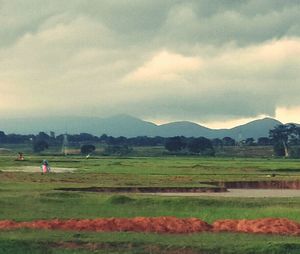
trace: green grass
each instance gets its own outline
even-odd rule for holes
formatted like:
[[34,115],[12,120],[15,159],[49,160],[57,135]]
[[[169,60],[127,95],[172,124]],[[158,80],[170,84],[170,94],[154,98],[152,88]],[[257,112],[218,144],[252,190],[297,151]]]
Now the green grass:
[[216,198],[201,198],[195,197],[191,198],[181,197],[159,197],[136,195],[129,195],[131,196],[89,193],[74,193],[43,191],[36,192],[36,191],[21,193],[11,192],[0,192],[0,204],[1,206],[0,219],[12,219],[20,221],[25,221],[37,219],[70,218],[88,218],[111,217],[161,216],[193,217],[197,217],[209,222],[219,219],[250,219],[268,217],[284,217],[295,220],[300,221],[300,199],[294,198],[274,199],[261,199],[249,198],[245,199],[235,198],[228,199]]
[[[188,250],[186,253],[248,253],[281,253],[299,253],[300,249],[300,241],[299,237],[272,236],[268,235],[251,235],[243,234],[221,233],[217,234],[211,233],[207,233],[184,235],[170,235],[131,233],[92,233],[82,232],[78,233],[58,231],[45,231],[19,230],[17,231],[9,231],[4,233],[0,233],[0,253],[91,253],[150,253],[154,254],[163,253],[168,250],[173,254],[176,250],[181,253]],[[98,243],[100,248],[93,251],[84,249],[70,249],[58,248],[52,243],[62,243],[73,242],[84,246],[85,243],[93,243],[96,247]]]
[[72,175],[68,174],[50,175],[45,177],[34,174],[12,174],[8,177],[1,177],[0,182],[10,182],[13,180],[17,183],[29,182],[27,184],[43,182],[41,183],[51,182],[52,185],[59,185],[60,181],[63,185],[69,185],[73,184],[81,186],[89,186],[93,185],[102,186],[198,186],[200,181],[226,181],[257,180],[269,180],[268,174],[272,173],[276,173],[276,179],[281,179],[285,180],[292,179],[300,179],[300,164],[298,160],[268,159],[241,159],[219,158],[176,157],[138,158],[123,158],[97,157],[87,160],[82,157],[74,156],[70,157],[56,156],[32,156],[26,157],[26,161],[22,162],[14,160],[13,156],[0,156],[0,170],[4,171],[13,169],[18,170],[25,166],[32,166],[38,168],[43,158],[47,158],[52,167],[75,168],[77,173]]
[[[9,219],[20,221],[27,221],[39,219],[52,219],[116,217],[160,216],[197,217],[210,223],[218,219],[250,219],[268,217],[282,217],[292,219],[300,222],[300,198],[239,198],[195,197],[168,197],[150,196],[139,194],[115,194],[57,191],[56,188],[71,187],[110,186],[114,187],[125,186],[204,186],[199,182],[220,181],[271,180],[267,175],[276,171],[275,180],[293,180],[300,179],[300,162],[296,160],[272,159],[202,158],[194,157],[158,157],[154,158],[138,157],[123,158],[111,157],[93,157],[87,160],[79,156],[26,156],[26,162],[15,161],[16,156],[4,155],[0,157],[0,220]],[[184,253],[183,249],[204,253],[300,253],[300,237],[292,237],[237,234],[215,234],[209,233],[188,235],[168,235],[125,233],[86,233],[55,231],[14,230],[16,231],[0,232],[0,253],[159,253],[168,249],[177,253]],[[11,169],[20,170],[25,166],[39,167],[41,162],[44,158],[48,159],[52,167],[73,168],[77,170],[73,173],[64,173],[44,175],[37,173],[15,172],[6,172]],[[109,244],[101,249],[75,249],[56,248],[54,242],[76,241]]]

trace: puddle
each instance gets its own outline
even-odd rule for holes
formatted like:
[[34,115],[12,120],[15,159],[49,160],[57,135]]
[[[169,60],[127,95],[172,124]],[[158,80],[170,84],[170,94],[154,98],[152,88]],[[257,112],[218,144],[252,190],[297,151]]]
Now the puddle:
[[295,180],[297,181],[239,181],[219,182],[204,182],[201,184],[210,184],[229,189],[285,189],[300,190],[300,180]]
[[215,186],[217,187],[97,187],[75,188],[62,188],[56,189],[54,190],[69,191],[73,191],[94,192],[104,192],[125,193],[175,193],[173,192],[182,193],[192,193],[213,192],[225,192],[228,190],[227,189],[223,187],[219,187]]
[[[9,167],[1,169],[3,173],[4,172],[20,172],[37,173],[41,173],[41,170],[39,166],[23,166],[19,167],[18,166],[14,167]],[[51,173],[62,173],[73,172],[77,169],[73,168],[67,168],[55,167],[51,167]]]
[[228,189],[228,191],[227,192],[195,193],[180,193],[176,192],[170,193],[146,193],[150,195],[169,196],[174,196],[195,197],[199,197],[203,196],[210,197],[225,197],[223,198],[229,197],[250,198],[283,198],[300,197],[300,190],[284,189]]

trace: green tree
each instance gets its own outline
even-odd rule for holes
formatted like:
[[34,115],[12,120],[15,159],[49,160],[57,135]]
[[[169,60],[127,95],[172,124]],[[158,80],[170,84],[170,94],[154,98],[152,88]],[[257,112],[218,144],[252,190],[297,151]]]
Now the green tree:
[[185,148],[186,146],[186,145],[182,138],[178,136],[174,137],[172,137],[167,139],[165,143],[165,147],[168,151],[173,152],[178,152]]
[[215,154],[212,143],[210,140],[204,137],[201,137],[197,138],[191,139],[187,146],[189,152],[198,154],[211,156]]
[[236,142],[235,141],[233,138],[229,137],[224,137],[222,140],[224,146],[234,146]]
[[133,150],[132,148],[127,146],[128,145],[111,145],[106,147],[105,148],[103,154],[104,155],[108,156],[109,155],[115,155],[122,156],[130,154]]
[[2,131],[0,131],[0,143],[4,143],[6,140],[6,134]]
[[44,150],[49,148],[49,147],[48,143],[44,140],[38,140],[34,142],[33,145],[33,151],[38,153],[44,151]]
[[91,153],[95,151],[96,149],[96,147],[95,146],[90,144],[85,144],[87,145],[82,145],[80,151],[81,149],[81,153],[86,155]]
[[245,144],[248,146],[252,146],[255,145],[255,141],[254,138],[248,138],[245,140]]
[[267,146],[272,144],[272,140],[270,138],[266,137],[261,137],[259,138],[258,139],[257,144],[260,146]]
[[278,155],[282,154],[282,150],[284,152],[283,155],[288,158],[290,154],[289,151],[290,146],[291,142],[296,142],[296,140],[299,140],[299,132],[300,134],[299,128],[294,124],[286,124],[284,125],[279,125],[274,128],[274,129],[270,130],[269,135],[272,140],[273,140],[274,144],[274,151],[276,155]]

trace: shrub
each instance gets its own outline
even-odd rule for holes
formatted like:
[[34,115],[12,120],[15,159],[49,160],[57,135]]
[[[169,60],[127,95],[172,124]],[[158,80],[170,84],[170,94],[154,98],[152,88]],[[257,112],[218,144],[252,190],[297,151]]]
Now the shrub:
[[49,148],[49,146],[47,142],[43,140],[39,140],[35,142],[34,141],[33,147],[33,151],[38,153],[44,151],[44,150]]
[[81,153],[84,154],[89,154],[95,151],[96,149],[97,148],[93,145],[88,144],[86,145],[81,146]]

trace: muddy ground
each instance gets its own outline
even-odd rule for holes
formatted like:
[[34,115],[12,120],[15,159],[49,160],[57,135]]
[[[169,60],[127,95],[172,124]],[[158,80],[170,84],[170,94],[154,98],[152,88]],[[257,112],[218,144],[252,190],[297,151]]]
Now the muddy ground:
[[198,193],[184,192],[180,193],[176,192],[171,193],[171,192],[167,193],[163,192],[157,193],[146,193],[150,195],[171,196],[182,196],[197,197],[201,196],[220,197],[235,197],[256,198],[278,197],[300,197],[300,190],[284,189],[228,189],[228,191],[226,192],[214,192]]
[[[13,166],[15,167],[10,167],[2,168],[1,170],[4,172],[21,172],[36,173],[40,173],[41,171],[40,167],[38,166]],[[51,173],[62,173],[73,172],[77,169],[73,168],[69,168],[55,167],[50,167],[51,169]]]

